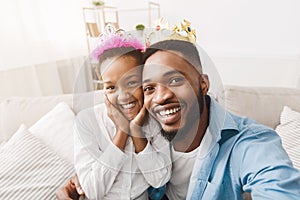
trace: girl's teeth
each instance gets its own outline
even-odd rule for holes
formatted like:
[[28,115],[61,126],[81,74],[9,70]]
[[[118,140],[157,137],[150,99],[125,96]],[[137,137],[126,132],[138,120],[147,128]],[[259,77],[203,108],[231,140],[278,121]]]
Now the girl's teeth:
[[135,106],[135,103],[131,103],[129,104],[123,105],[121,106],[125,109],[129,109]]

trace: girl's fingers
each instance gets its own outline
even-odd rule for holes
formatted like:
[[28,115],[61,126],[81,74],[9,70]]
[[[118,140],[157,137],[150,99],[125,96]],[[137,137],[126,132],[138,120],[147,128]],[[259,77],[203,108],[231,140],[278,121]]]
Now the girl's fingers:
[[143,106],[137,115],[133,120],[133,124],[134,123],[137,125],[142,126],[145,120],[147,113],[147,111],[144,104]]

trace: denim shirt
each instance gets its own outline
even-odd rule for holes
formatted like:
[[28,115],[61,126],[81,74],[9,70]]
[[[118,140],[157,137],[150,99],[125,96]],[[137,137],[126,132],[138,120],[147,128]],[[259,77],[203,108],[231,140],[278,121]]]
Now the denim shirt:
[[[270,128],[257,123],[251,119],[239,117],[226,111],[215,101],[211,97],[209,128],[213,139],[209,153],[205,158],[197,157],[191,177],[187,195],[187,199],[220,200],[234,200],[243,199],[243,192],[251,193],[252,199],[268,199],[272,200],[279,199],[281,200],[290,199],[300,200],[300,172],[293,167],[291,161],[282,146],[280,138],[276,132]],[[201,158],[203,163],[200,169],[196,167]]]

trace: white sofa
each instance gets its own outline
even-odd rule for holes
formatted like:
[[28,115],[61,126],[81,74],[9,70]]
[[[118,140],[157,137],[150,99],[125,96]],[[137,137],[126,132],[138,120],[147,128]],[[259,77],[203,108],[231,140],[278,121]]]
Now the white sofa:
[[[23,195],[27,192],[32,191],[34,199],[41,195],[49,195],[49,199],[53,199],[54,191],[67,180],[73,173],[73,151],[72,128],[75,116],[80,110],[94,105],[103,102],[103,91],[87,93],[37,97],[13,97],[0,100],[0,143],[2,142],[0,149],[0,179],[13,179],[24,183],[19,183],[16,187],[7,189],[7,185],[0,181],[0,197],[5,196],[9,199],[15,198],[15,195]],[[225,98],[225,106],[229,111],[242,116],[248,116],[261,123],[278,130],[283,138],[283,142],[289,143],[285,147],[292,150],[287,150],[293,160],[300,163],[300,118],[295,111],[300,112],[300,90],[287,88],[268,88],[229,86],[225,86],[224,90]],[[47,148],[55,158],[59,160],[59,167],[54,169],[46,169],[38,173],[39,166],[34,166],[29,174],[25,171],[19,174],[19,169],[25,162],[28,167],[33,164],[29,159],[39,154]],[[287,106],[294,110],[296,114],[292,116],[292,121],[299,120],[292,128],[288,127],[284,124],[279,125],[284,106]],[[33,138],[26,138],[30,134],[39,140],[36,141],[41,148],[35,151],[26,146],[28,140],[32,142]],[[28,181],[37,177],[43,177],[43,173],[52,175],[42,179],[40,184],[47,183],[44,187],[36,184],[28,185]],[[27,149],[31,154],[29,156],[25,154],[20,158],[24,163],[19,163],[18,159],[12,159],[9,157],[19,156],[19,152],[27,152]],[[45,160],[44,165],[54,166],[53,161]],[[28,175],[20,181],[18,177],[24,174]],[[13,167],[2,167],[9,165]],[[53,179],[61,180],[56,182]],[[60,170],[65,172],[60,174]],[[57,173],[53,175],[53,170]],[[19,145],[25,146],[21,148]],[[14,172],[10,173],[14,168]]]
[[225,96],[225,106],[227,109],[235,114],[242,116],[247,116],[261,123],[274,129],[279,125],[280,121],[280,115],[282,111],[284,106],[288,106],[296,111],[300,112],[300,89],[289,88],[269,87],[252,87],[230,86],[225,86],[224,92]]

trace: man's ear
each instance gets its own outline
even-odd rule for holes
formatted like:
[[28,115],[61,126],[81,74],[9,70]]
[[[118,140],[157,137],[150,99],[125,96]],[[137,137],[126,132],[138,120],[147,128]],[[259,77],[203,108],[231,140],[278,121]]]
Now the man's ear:
[[200,77],[200,83],[203,93],[203,95],[207,95],[207,92],[208,94],[210,84],[208,75],[206,74],[201,74]]

